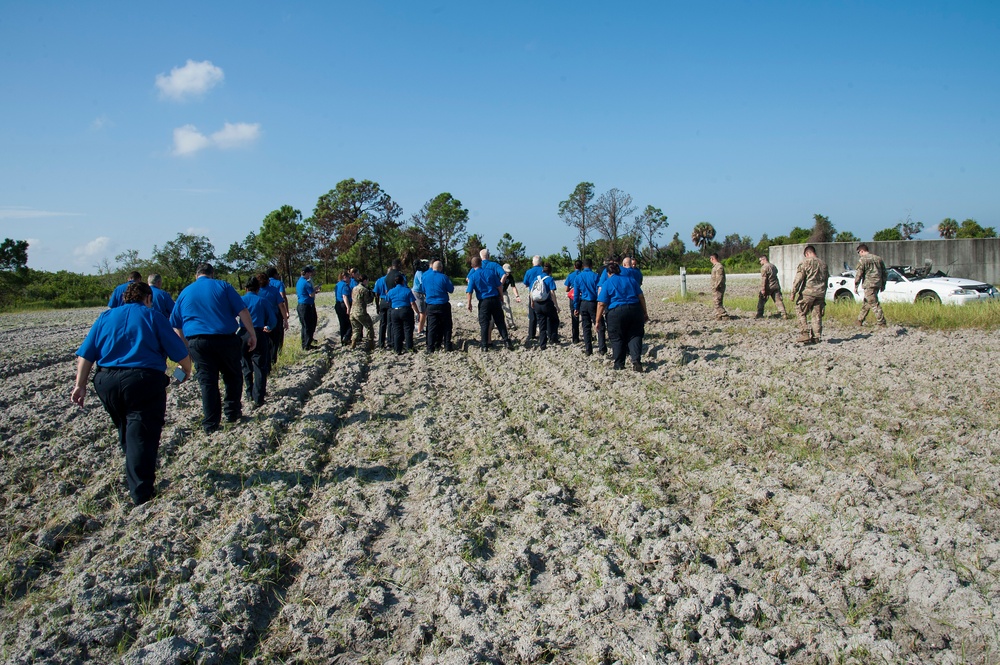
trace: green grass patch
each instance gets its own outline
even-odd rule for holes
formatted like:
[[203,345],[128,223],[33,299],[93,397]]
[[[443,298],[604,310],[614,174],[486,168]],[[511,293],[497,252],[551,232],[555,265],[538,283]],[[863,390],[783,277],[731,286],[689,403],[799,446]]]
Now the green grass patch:
[[[882,307],[889,324],[936,330],[976,329],[995,329],[1000,327],[1000,303],[987,302],[975,303],[959,306],[922,302],[915,303],[883,303]],[[852,326],[856,320],[861,307],[861,303],[831,303],[827,302],[825,318]],[[870,312],[865,322],[868,327],[875,324],[874,314]]]

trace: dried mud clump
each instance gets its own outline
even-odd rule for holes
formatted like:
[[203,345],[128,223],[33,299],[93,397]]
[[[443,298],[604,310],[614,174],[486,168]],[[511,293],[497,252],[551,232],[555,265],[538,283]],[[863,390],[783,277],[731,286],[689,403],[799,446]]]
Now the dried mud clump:
[[[116,435],[92,390],[84,411],[69,403],[75,351],[98,310],[0,316],[0,547],[0,662],[251,663],[317,662],[676,663],[986,663],[1000,660],[1000,447],[997,332],[934,333],[894,326],[875,332],[829,324],[823,345],[795,346],[795,321],[754,320],[750,311],[718,323],[706,299],[678,300],[676,279],[649,278],[645,286],[650,308],[642,373],[613,372],[609,358],[585,357],[578,346],[479,353],[475,318],[456,307],[456,345],[469,352],[405,355],[344,349],[337,344],[331,295],[321,296],[320,348],[275,369],[267,403],[213,436],[199,430],[200,402],[194,383],[171,388],[155,501],[134,509],[127,499]],[[730,277],[730,295],[753,297],[754,280]],[[707,291],[705,277],[690,277],[691,291]]]

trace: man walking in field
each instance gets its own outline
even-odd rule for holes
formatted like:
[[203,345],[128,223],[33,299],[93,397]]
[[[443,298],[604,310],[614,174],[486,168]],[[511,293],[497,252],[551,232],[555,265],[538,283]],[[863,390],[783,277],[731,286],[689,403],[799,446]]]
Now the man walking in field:
[[352,291],[351,296],[352,303],[349,316],[352,327],[352,334],[351,349],[355,348],[360,344],[364,344],[365,351],[372,351],[374,347],[374,333],[373,322],[368,310],[368,305],[374,301],[375,297],[373,292],[368,287],[367,275],[359,274],[358,283]]
[[887,272],[884,262],[880,257],[871,253],[866,244],[860,244],[857,248],[859,260],[855,273],[855,284],[854,293],[858,295],[858,287],[863,281],[864,287],[864,300],[857,321],[856,325],[861,327],[869,311],[874,310],[876,319],[876,325],[883,327],[887,325],[885,317],[879,301],[878,294],[885,289]]
[[[817,257],[815,249],[811,244],[804,249],[804,260],[798,265],[793,286],[793,297],[798,306],[798,314],[800,334],[796,342],[804,344],[815,344],[822,340],[822,320],[825,309],[825,296],[829,274],[826,264]],[[811,313],[811,329],[808,321]]]
[[723,300],[726,288],[726,275],[724,267],[716,253],[712,253],[709,258],[712,265],[711,278],[716,319],[721,320],[728,320],[729,316],[723,306]]
[[768,261],[767,256],[761,255],[759,259],[761,267],[761,288],[758,296],[757,313],[755,318],[759,319],[764,317],[764,308],[766,303],[769,298],[773,300],[776,306],[780,306],[780,310],[779,314],[784,318],[788,318],[788,313],[784,303],[782,295],[776,267]]

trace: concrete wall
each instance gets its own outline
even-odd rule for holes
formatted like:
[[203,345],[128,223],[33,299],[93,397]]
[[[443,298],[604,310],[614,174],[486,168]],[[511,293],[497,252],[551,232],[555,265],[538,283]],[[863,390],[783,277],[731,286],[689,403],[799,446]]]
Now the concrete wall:
[[[882,257],[887,266],[900,265],[923,266],[928,258],[932,264],[932,272],[940,270],[951,276],[977,280],[996,285],[1000,284],[1000,238],[984,239],[925,240],[866,242],[871,252]],[[804,244],[795,244],[769,247],[769,261],[777,267],[782,288],[786,292],[791,290],[796,268],[803,257]],[[815,243],[817,254],[827,264],[831,275],[839,274],[843,269],[844,261],[853,269],[857,264],[858,256],[856,251],[857,243]]]

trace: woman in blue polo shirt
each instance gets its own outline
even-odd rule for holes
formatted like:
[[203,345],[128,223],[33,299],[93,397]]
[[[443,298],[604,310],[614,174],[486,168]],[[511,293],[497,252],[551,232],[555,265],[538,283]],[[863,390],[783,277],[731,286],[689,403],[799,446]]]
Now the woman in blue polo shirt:
[[389,290],[386,296],[391,305],[390,315],[391,323],[392,342],[394,350],[397,354],[403,354],[404,345],[407,351],[414,350],[413,336],[415,317],[418,313],[413,293],[405,284],[405,278],[400,272],[395,279],[395,286]]
[[608,276],[599,292],[595,328],[607,315],[607,327],[613,354],[614,369],[619,370],[624,369],[626,350],[631,359],[633,370],[639,372],[643,370],[640,360],[644,333],[644,323],[649,320],[644,296],[637,282],[620,274],[621,269],[617,263],[612,262],[607,265]]
[[72,401],[82,407],[86,396],[88,378],[95,363],[97,368],[93,381],[97,394],[118,430],[120,443],[126,459],[126,474],[130,497],[136,505],[144,503],[154,496],[156,459],[166,410],[166,387],[170,381],[166,373],[166,357],[179,363],[187,380],[191,375],[192,364],[185,345],[161,313],[152,309],[152,289],[142,282],[135,282],[125,289],[123,306],[101,312],[77,353],[79,357],[76,380],[71,396]]

